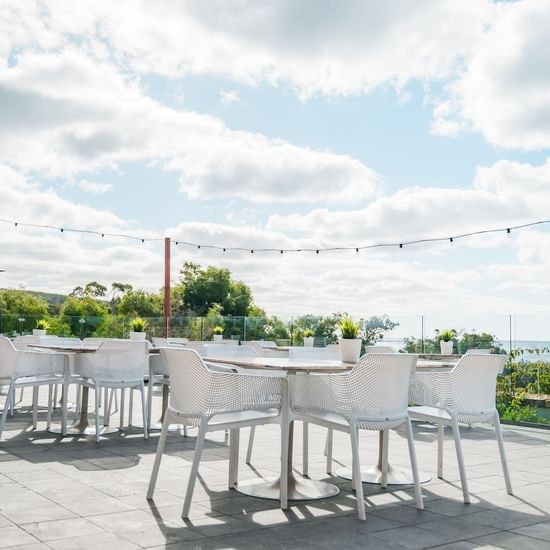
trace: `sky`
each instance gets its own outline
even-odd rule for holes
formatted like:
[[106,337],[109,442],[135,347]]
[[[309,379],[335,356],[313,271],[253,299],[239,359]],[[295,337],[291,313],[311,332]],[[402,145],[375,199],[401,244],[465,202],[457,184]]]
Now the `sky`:
[[[251,287],[255,302],[269,314],[284,316],[346,311],[355,316],[385,314],[416,323],[419,315],[471,329],[508,323],[508,315],[534,319],[547,318],[550,291],[550,228],[547,224],[450,240],[463,233],[506,228],[550,219],[550,5],[549,1],[429,0],[278,0],[112,1],[0,0],[0,220],[0,286],[64,293],[89,281],[126,282],[146,291],[158,291],[164,283],[164,236],[173,239],[171,281],[176,282],[185,260],[227,269]],[[443,237],[442,242],[354,250],[361,247]],[[265,249],[311,249],[321,252],[259,252]],[[24,224],[64,227],[66,231],[29,227]],[[68,231],[91,230],[106,236]],[[122,233],[139,239],[107,236]]]

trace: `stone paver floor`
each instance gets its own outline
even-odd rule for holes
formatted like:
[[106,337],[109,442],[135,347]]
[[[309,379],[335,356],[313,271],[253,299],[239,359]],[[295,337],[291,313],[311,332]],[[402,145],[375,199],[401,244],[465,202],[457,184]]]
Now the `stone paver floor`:
[[[255,499],[227,489],[228,451],[223,433],[213,434],[206,445],[189,521],[181,520],[181,508],[194,445],[193,429],[185,439],[178,431],[170,433],[153,502],[147,502],[145,495],[158,438],[157,431],[145,442],[138,427],[106,435],[98,446],[92,437],[64,437],[45,431],[45,413],[41,414],[38,430],[33,431],[28,405],[25,400],[8,421],[0,446],[0,548],[37,549],[113,549],[154,548],[217,550],[234,548],[244,550],[358,548],[386,549],[459,548],[550,549],[550,431],[505,427],[504,433],[515,496],[506,495],[493,430],[478,426],[462,431],[473,504],[463,505],[452,439],[446,434],[445,480],[435,479],[423,486],[425,511],[415,510],[411,487],[391,487],[387,490],[365,483],[367,522],[358,521],[349,481],[326,475],[323,452],[325,429],[310,427],[310,477],[328,480],[342,488],[339,496],[322,501],[292,504],[288,511],[281,511],[275,501]],[[277,426],[258,427],[251,466],[243,463],[248,430],[242,430],[240,480],[258,476],[275,477],[278,471],[279,435]],[[436,435],[433,426],[416,424],[415,434],[418,459],[422,471],[434,473],[436,462]],[[390,440],[390,462],[395,466],[407,466],[406,438],[401,433],[392,433]],[[362,465],[376,462],[378,433],[361,433]],[[344,434],[335,434],[335,464],[350,465],[350,443]],[[295,446],[294,468],[301,468],[301,444]],[[300,424],[296,429],[296,441],[301,441]],[[140,418],[136,407],[134,419]]]

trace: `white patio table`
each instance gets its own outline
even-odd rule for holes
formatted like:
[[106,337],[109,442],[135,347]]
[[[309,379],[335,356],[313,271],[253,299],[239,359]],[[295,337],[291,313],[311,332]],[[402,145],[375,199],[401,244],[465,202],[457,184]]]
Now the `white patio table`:
[[[351,369],[353,364],[324,360],[296,360],[287,358],[267,357],[242,358],[220,357],[210,358],[204,357],[204,361],[208,363],[217,363],[230,364],[246,369],[253,369],[277,372],[284,372],[287,376],[288,384],[283,385],[281,412],[283,426],[288,425],[289,429],[288,459],[288,476],[287,480],[288,494],[288,500],[316,500],[336,496],[339,492],[339,487],[323,481],[307,479],[294,473],[292,468],[293,444],[293,423],[295,419],[290,406],[290,396],[294,375],[301,373],[309,374],[314,372],[331,373],[340,372]],[[235,488],[241,493],[256,497],[269,499],[280,500],[282,509],[287,507],[286,500],[281,494],[281,482],[280,477],[273,480],[256,479],[239,482]]]

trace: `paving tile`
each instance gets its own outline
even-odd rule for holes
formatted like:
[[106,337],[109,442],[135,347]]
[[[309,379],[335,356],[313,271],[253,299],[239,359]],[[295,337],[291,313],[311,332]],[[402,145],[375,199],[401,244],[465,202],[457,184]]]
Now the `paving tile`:
[[73,537],[77,534],[82,536],[87,535],[95,535],[101,533],[103,529],[89,521],[83,518],[74,518],[70,519],[65,519],[25,524],[23,528],[37,539],[44,542],[53,540]]
[[476,548],[489,546],[489,548],[493,547],[505,550],[548,550],[549,546],[547,541],[518,534],[513,532],[502,531],[491,535],[472,539],[471,538],[470,542],[477,545]]
[[21,528],[15,525],[4,527],[0,527],[0,548],[5,548],[28,544],[33,544],[39,542],[36,538]]
[[546,541],[550,543],[550,520],[542,523],[538,523],[525,527],[518,528],[513,530],[514,533],[520,534],[539,539]]
[[19,525],[24,525],[30,523],[34,523],[53,520],[67,519],[77,517],[77,514],[59,505],[50,502],[46,505],[38,507],[23,507],[11,510],[5,510],[4,515],[13,522]]
[[141,547],[127,540],[112,533],[100,533],[95,535],[81,536],[52,541],[48,542],[49,547],[55,550],[102,550],[114,548],[117,550],[133,550]]

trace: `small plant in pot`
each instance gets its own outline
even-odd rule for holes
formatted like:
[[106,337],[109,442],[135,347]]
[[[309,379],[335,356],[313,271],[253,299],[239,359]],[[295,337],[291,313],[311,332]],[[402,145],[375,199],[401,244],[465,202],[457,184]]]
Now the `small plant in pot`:
[[218,325],[213,328],[213,340],[216,341],[222,341],[223,339],[224,328],[222,326]]
[[46,336],[49,325],[48,321],[45,319],[39,319],[36,323],[36,327],[33,331],[33,336]]
[[446,329],[438,332],[437,337],[440,342],[440,349],[441,355],[452,355],[453,351],[454,339],[458,333],[453,329]]
[[131,330],[129,336],[131,340],[145,340],[146,335],[145,331],[148,325],[147,321],[140,317],[137,317],[131,320]]
[[339,349],[341,361],[346,362],[353,363],[357,362],[360,356],[362,340],[360,336],[360,325],[352,320],[348,315],[344,316],[340,322],[340,327],[341,337],[339,340]]
[[303,343],[305,347],[313,347],[314,343],[314,331],[310,328],[306,328],[303,332]]

